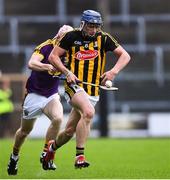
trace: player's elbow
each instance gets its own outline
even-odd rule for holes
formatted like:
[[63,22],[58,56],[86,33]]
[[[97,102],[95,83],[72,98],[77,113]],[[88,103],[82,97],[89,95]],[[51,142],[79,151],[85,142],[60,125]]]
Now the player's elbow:
[[33,70],[34,65],[33,65],[32,61],[29,61],[28,64],[28,68],[32,70]]
[[129,62],[131,58],[129,54],[122,46],[118,46],[114,51],[114,52],[119,58],[123,59],[125,63],[128,63]]
[[54,64],[55,59],[55,55],[52,53],[51,53],[48,58],[48,61],[52,64]]
[[131,59],[131,57],[129,53],[125,51],[125,55],[124,55],[127,62],[128,63]]

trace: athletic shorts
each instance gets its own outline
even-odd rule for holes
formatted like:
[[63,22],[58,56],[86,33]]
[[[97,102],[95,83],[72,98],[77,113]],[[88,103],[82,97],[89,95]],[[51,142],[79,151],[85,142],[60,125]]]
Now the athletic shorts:
[[58,93],[54,94],[51,96],[47,98],[47,97],[33,93],[29,93],[26,97],[23,104],[23,119],[33,119],[38,118],[41,114],[42,116],[43,110],[45,107],[52,99],[57,98],[59,101],[60,99],[60,95],[59,97]]
[[93,106],[95,107],[95,106],[99,100],[99,96],[91,96],[86,93],[83,88],[79,86],[76,84],[70,84],[72,85],[67,86],[69,85],[65,85],[65,92],[64,96],[67,102],[68,103],[69,103],[74,94],[79,92],[82,91],[83,91],[87,94],[90,101]]

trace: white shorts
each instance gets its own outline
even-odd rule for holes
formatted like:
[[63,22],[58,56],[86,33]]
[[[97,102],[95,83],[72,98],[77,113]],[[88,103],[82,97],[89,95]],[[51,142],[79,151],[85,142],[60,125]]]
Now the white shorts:
[[54,94],[51,96],[47,98],[48,97],[43,96],[33,93],[29,93],[26,97],[23,104],[23,119],[34,119],[40,116],[41,114],[42,116],[43,110],[45,107],[52,99],[57,98],[59,101],[60,99],[60,95],[59,97],[58,93]]
[[[90,101],[93,106],[95,107],[95,106],[99,100],[99,96],[91,96],[86,93],[87,94]],[[70,86],[72,89],[74,93],[73,94],[77,93],[81,91],[83,91],[85,90],[81,87],[75,84],[76,85],[72,84]],[[73,95],[70,94],[72,93],[67,93],[69,92],[65,91],[64,96],[67,102],[68,103],[69,103]]]

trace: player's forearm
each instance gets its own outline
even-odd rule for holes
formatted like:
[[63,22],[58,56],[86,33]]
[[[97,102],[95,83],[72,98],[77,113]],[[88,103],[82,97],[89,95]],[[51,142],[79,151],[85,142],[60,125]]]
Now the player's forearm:
[[38,61],[30,61],[28,64],[29,69],[36,71],[44,71],[48,70],[48,65],[46,64],[44,64]]
[[57,56],[50,55],[49,58],[49,62],[57,69],[64,74],[67,75],[69,71],[63,64],[60,58]]
[[36,71],[47,71],[51,69],[49,69],[51,65],[47,64],[45,64],[41,62],[44,57],[45,56],[40,55],[42,54],[37,54],[33,53],[28,63],[29,70],[30,69]]

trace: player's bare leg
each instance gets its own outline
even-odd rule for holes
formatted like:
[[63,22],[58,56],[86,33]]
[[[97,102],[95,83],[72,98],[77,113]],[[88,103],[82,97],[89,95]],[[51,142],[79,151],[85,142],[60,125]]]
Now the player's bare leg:
[[22,120],[21,122],[21,126],[17,131],[15,135],[14,145],[13,147],[13,151],[10,157],[10,160],[9,161],[7,170],[9,175],[16,175],[18,170],[17,164],[19,159],[19,155],[20,149],[26,138],[31,131],[33,127],[35,120],[36,119],[30,119],[28,120]]
[[[47,170],[50,168],[47,166],[51,166],[50,163],[54,158],[55,151],[70,140],[73,136],[76,130],[76,127],[78,122],[80,118],[80,116],[79,112],[74,109],[73,108],[69,116],[69,120],[68,120],[65,128],[64,131],[60,132],[56,140],[50,140],[47,145],[46,147],[47,149],[45,153],[44,152],[44,157],[41,158],[42,160],[41,160],[43,165],[43,169]],[[45,162],[43,164],[43,159]],[[53,163],[52,163],[53,165],[55,164]]]
[[[47,155],[45,159],[47,163],[51,160],[51,156],[53,158],[52,154],[51,152],[55,151],[55,149],[61,145],[62,145],[67,142],[70,138],[68,140],[65,133],[67,132],[71,133],[71,137],[76,130],[76,136],[80,136],[76,138],[76,156],[75,167],[78,168],[87,167],[90,165],[89,164],[85,159],[84,153],[84,149],[85,143],[89,133],[91,120],[93,116],[95,111],[94,108],[88,98],[87,94],[83,91],[76,93],[73,97],[71,102],[72,106],[73,104],[74,110],[72,110],[71,115],[67,124],[66,130],[59,135],[60,139],[57,141],[61,143],[61,144],[54,142],[49,141],[50,146],[48,146],[48,151]],[[78,129],[77,131],[77,127],[81,129]],[[74,119],[78,118],[77,119],[77,120]],[[79,123],[79,127],[78,125]]]
[[[55,164],[50,162],[53,162],[55,151],[67,142],[72,138],[76,130],[77,122],[78,122],[80,118],[80,114],[74,109],[70,113],[68,122],[67,122],[65,130],[60,133],[59,134],[56,140],[57,141],[51,140],[49,141],[46,148],[48,148],[47,149],[43,156],[41,162],[42,160],[43,169],[48,170],[51,163],[54,166],[54,165]],[[44,160],[44,164],[43,162]]]
[[58,98],[54,98],[56,99],[51,100],[46,106],[43,111],[51,121],[51,123],[47,131],[46,136],[46,142],[50,141],[48,140],[56,139],[57,136],[60,128],[61,123],[63,119],[63,108],[61,103]]
[[59,148],[70,140],[73,136],[76,131],[76,128],[77,124],[81,117],[80,112],[73,108],[72,109],[69,115],[69,118],[66,125],[65,129],[61,132],[59,134],[57,138],[53,147],[54,149],[55,150]]
[[56,169],[56,165],[53,162],[54,157],[54,153],[51,155],[53,156],[49,163],[43,162],[44,158],[47,152],[49,144],[48,143],[49,141],[52,142],[51,140],[55,140],[59,132],[60,127],[63,117],[63,108],[60,102],[58,97],[56,97],[47,104],[43,111],[51,121],[51,123],[48,129],[46,134],[46,138],[44,148],[42,155],[41,153],[40,161],[44,170],[54,170]]
[[72,99],[71,102],[71,104],[79,110],[80,110],[81,116],[76,128],[76,154],[75,167],[77,168],[88,167],[90,164],[85,160],[84,151],[84,147],[88,136],[90,131],[90,127],[91,121],[94,115],[95,111],[94,107],[93,106],[89,100],[87,94],[83,91],[80,92],[75,94]]

